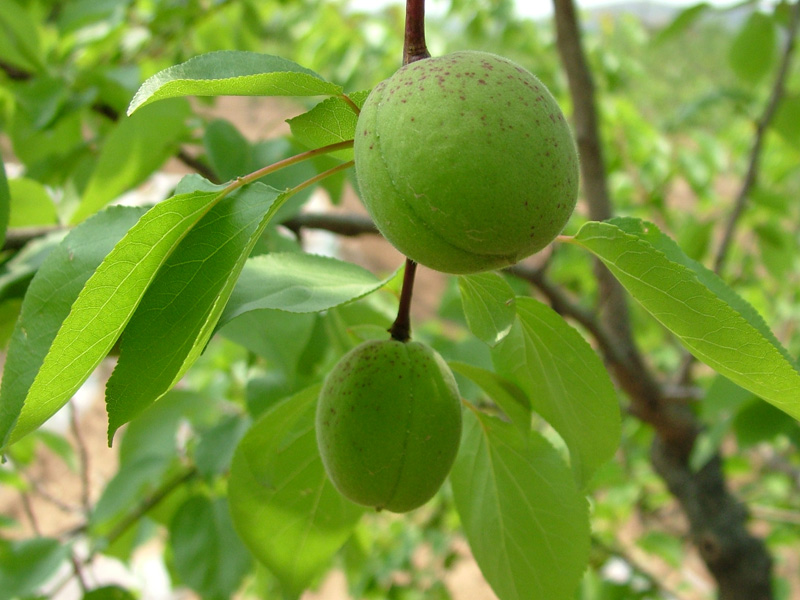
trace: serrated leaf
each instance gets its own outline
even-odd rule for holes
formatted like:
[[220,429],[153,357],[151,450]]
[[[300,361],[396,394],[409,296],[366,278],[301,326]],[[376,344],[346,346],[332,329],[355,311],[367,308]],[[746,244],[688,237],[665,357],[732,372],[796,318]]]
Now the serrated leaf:
[[180,140],[187,130],[186,120],[190,114],[189,104],[184,100],[175,100],[154,107],[118,122],[106,137],[80,202],[70,219],[71,224],[79,222],[143,181],[173,155]]
[[256,183],[239,190],[214,206],[192,228],[167,259],[148,289],[122,336],[119,359],[106,388],[106,401],[109,420],[109,444],[115,431],[171,389],[199,356],[209,339],[227,301],[247,257],[275,211],[271,210],[281,193],[262,184]]
[[561,436],[569,449],[572,469],[581,488],[585,487],[595,470],[612,456],[618,446],[621,426],[618,401],[613,385],[601,360],[581,335],[550,308],[532,298],[517,297],[517,320],[507,338],[493,350],[492,356],[497,372],[511,378],[527,395],[534,411],[543,417]]
[[[358,116],[351,106],[342,98],[338,96],[326,99],[307,112],[287,120],[293,135],[300,143],[310,148],[317,148],[331,144],[353,139]],[[348,95],[360,108],[369,92],[360,92]],[[352,150],[338,152],[333,155],[343,160],[351,160],[353,155]]]
[[144,82],[133,98],[128,109],[129,115],[140,108],[155,101],[173,97],[234,95],[257,96],[304,96],[337,95],[343,92],[341,86],[326,81],[314,72],[282,57],[245,51],[219,51],[196,56],[183,63],[168,68],[154,75]]
[[775,24],[769,16],[759,11],[753,11],[748,18],[733,40],[728,57],[729,63],[736,74],[746,83],[753,84],[757,82],[767,74],[772,66],[776,55],[776,47],[777,37]]
[[[105,258],[85,284],[55,336],[29,389],[24,388],[8,398],[14,408],[25,399],[15,425],[13,419],[16,415],[6,413],[5,404],[1,415],[3,426],[14,428],[4,442],[12,443],[44,422],[66,403],[114,345],[160,268],[186,234],[222,197],[220,192],[206,191],[176,196],[158,204],[143,215]],[[39,306],[39,310],[50,311],[46,308]]]
[[300,253],[273,253],[248,259],[219,323],[219,327],[252,310],[275,309],[296,313],[320,312],[363,297],[385,285],[395,274],[381,280],[367,270],[357,265],[329,257]]
[[110,207],[73,229],[53,251],[48,249],[47,258],[42,263],[30,284],[22,305],[20,315],[11,338],[0,388],[0,447],[6,446],[9,435],[22,408],[29,390],[60,327],[87,280],[114,246],[146,211],[142,208],[124,207]]
[[268,410],[255,424],[241,442],[234,456],[229,482],[229,502],[235,528],[252,553],[275,574],[287,589],[299,594],[317,576],[327,569],[331,558],[351,534],[364,509],[344,499],[333,487],[326,475],[317,449],[314,422],[316,403],[319,387],[315,386],[279,403]]
[[514,383],[508,379],[494,372],[470,364],[449,360],[448,364],[454,372],[466,377],[479,386],[502,410],[505,414],[520,430],[524,434],[531,430],[531,419],[532,415],[530,401],[524,392]]
[[463,308],[467,323],[473,334],[491,347],[495,347],[510,331],[516,314],[515,305],[515,294],[510,286],[500,274],[492,272],[473,275],[459,276],[458,281]]
[[501,600],[526,600],[530,599],[567,600],[572,598],[588,561],[590,532],[587,503],[576,488],[572,474],[553,447],[536,432],[524,436],[512,425],[473,410],[466,410],[461,448],[450,476],[455,504],[471,549],[483,575]]
[[178,508],[170,525],[170,543],[176,572],[183,582],[204,598],[232,598],[239,587],[243,578],[251,568],[252,558],[233,529],[226,500],[222,497],[212,501],[208,497],[197,495],[189,498]]
[[674,242],[653,224],[627,218],[602,223],[592,222],[583,226],[573,239],[599,257],[633,297],[681,341],[694,356],[737,384],[763,398],[794,417],[800,419],[800,375],[795,362],[781,345],[752,306],[730,289],[718,276],[686,256]]

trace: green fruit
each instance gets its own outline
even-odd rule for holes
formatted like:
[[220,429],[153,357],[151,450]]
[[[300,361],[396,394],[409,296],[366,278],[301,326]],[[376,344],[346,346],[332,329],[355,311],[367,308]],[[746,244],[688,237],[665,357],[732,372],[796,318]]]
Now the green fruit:
[[554,98],[537,78],[509,59],[482,52],[466,51],[410,63],[374,88],[364,104],[358,120],[354,142],[355,168],[363,202],[382,234],[406,256],[433,269],[453,273],[471,273],[505,267],[544,248],[562,231],[575,207],[578,189],[578,158],[571,132]]
[[359,504],[396,512],[407,512],[425,503],[436,493],[450,470],[459,446],[461,430],[461,411],[459,394],[452,372],[437,352],[420,342],[367,341],[353,349],[340,360],[327,377],[320,395],[316,416],[317,443],[328,476],[342,495]]

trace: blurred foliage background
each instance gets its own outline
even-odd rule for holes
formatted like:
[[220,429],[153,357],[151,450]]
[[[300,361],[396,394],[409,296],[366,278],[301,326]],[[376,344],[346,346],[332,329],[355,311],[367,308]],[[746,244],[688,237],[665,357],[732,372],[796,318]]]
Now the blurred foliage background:
[[[103,430],[81,421],[79,408],[65,427],[37,432],[14,446],[0,472],[0,598],[64,597],[106,598],[149,597],[155,584],[182,597],[280,597],[277,582],[234,543],[212,569],[208,558],[193,555],[217,546],[230,526],[212,504],[224,496],[226,462],[249,421],[276,400],[318,378],[332,364],[326,351],[353,327],[386,327],[392,321],[392,289],[335,311],[325,319],[308,315],[274,318],[287,335],[252,352],[225,339],[216,339],[182,386],[131,424],[117,448],[105,450]],[[282,55],[353,91],[367,90],[400,66],[404,12],[398,4],[364,13],[342,0],[5,0],[0,5],[0,145],[10,180],[12,229],[0,265],[0,336],[6,343],[25,288],[45,253],[59,240],[76,204],[92,183],[94,169],[120,127],[132,94],[149,75],[200,53],[233,48]],[[585,42],[597,89],[610,188],[617,213],[654,221],[693,258],[711,267],[722,229],[748,170],[755,131],[779,67],[790,7],[788,3],[742,2],[732,8],[693,7],[673,12],[633,5],[585,13]],[[593,556],[578,596],[583,600],[713,597],[713,585],[687,540],[681,511],[649,464],[650,428],[628,416],[618,457],[593,482]],[[695,451],[697,464],[721,447],[730,483],[752,512],[752,529],[765,538],[776,562],[776,597],[786,600],[800,596],[800,428],[794,420],[700,367],[696,369],[697,413],[707,428]],[[800,68],[795,62],[773,125],[765,135],[759,176],[726,263],[725,279],[756,307],[794,357],[800,353],[800,230]],[[467,555],[447,489],[431,504],[403,521],[377,514],[364,521],[333,564],[353,598],[475,598],[476,586],[459,593],[459,578],[470,577]],[[118,174],[115,197],[152,181],[156,172],[190,170],[235,176],[231,155],[262,165],[293,151],[291,140],[250,141],[247,125],[234,125],[207,99],[165,107],[136,168]],[[470,48],[505,54],[545,81],[569,115],[571,107],[550,20],[520,19],[511,0],[453,0],[437,3],[426,24],[432,54]],[[418,331],[448,358],[480,355],[485,349],[465,336],[454,282],[445,280],[419,319]],[[661,327],[632,306],[636,337],[649,361],[667,381],[679,382],[687,355]],[[591,307],[598,301],[591,263],[582,252],[567,245],[549,257],[551,278]],[[327,186],[328,201],[345,203],[350,187],[343,180]],[[264,103],[258,111],[300,112],[305,108]],[[59,479],[72,477],[78,492],[60,494]],[[156,560],[161,578],[142,574],[146,560]],[[573,233],[586,218],[581,205],[566,232]],[[201,516],[189,524],[177,517],[183,509]],[[279,247],[297,243],[287,237],[264,242]],[[70,567],[76,556],[88,559],[89,567]],[[476,398],[479,392],[466,384],[461,391]],[[115,150],[122,162],[130,147]]]

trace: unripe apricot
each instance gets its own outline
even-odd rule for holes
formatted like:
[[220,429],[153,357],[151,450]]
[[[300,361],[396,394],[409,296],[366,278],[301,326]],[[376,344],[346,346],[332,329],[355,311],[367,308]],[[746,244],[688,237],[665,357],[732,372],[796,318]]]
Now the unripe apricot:
[[427,502],[439,489],[450,470],[459,446],[461,431],[461,411],[459,395],[452,372],[438,353],[422,342],[367,341],[352,350],[337,363],[324,382],[316,412],[316,436],[323,463],[329,478],[341,494],[356,503],[394,512],[407,512]]
[[578,189],[578,158],[571,132],[555,99],[536,77],[510,60],[484,52],[466,51],[412,62],[375,87],[365,102],[358,120],[354,143],[355,168],[363,202],[381,233],[406,256],[433,269],[453,273],[471,273],[505,267],[544,248],[562,231],[575,207]]

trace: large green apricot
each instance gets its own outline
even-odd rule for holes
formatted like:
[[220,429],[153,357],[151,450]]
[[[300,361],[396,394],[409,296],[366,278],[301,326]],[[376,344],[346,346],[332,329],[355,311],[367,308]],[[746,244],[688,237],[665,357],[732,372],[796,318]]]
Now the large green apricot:
[[355,168],[363,202],[382,234],[403,254],[428,267],[450,273],[471,273],[505,267],[542,249],[560,233],[574,210],[578,189],[578,160],[574,141],[558,104],[543,84],[524,68],[505,58],[483,52],[468,51],[416,61],[399,69],[393,76],[377,85],[366,99],[358,120],[354,143]]
[[330,480],[341,494],[358,504],[396,512],[407,512],[427,502],[439,489],[450,470],[459,446],[461,431],[461,411],[459,394],[452,372],[438,353],[422,342],[367,341],[352,350],[337,363],[324,382],[316,411],[316,436],[323,463]]

